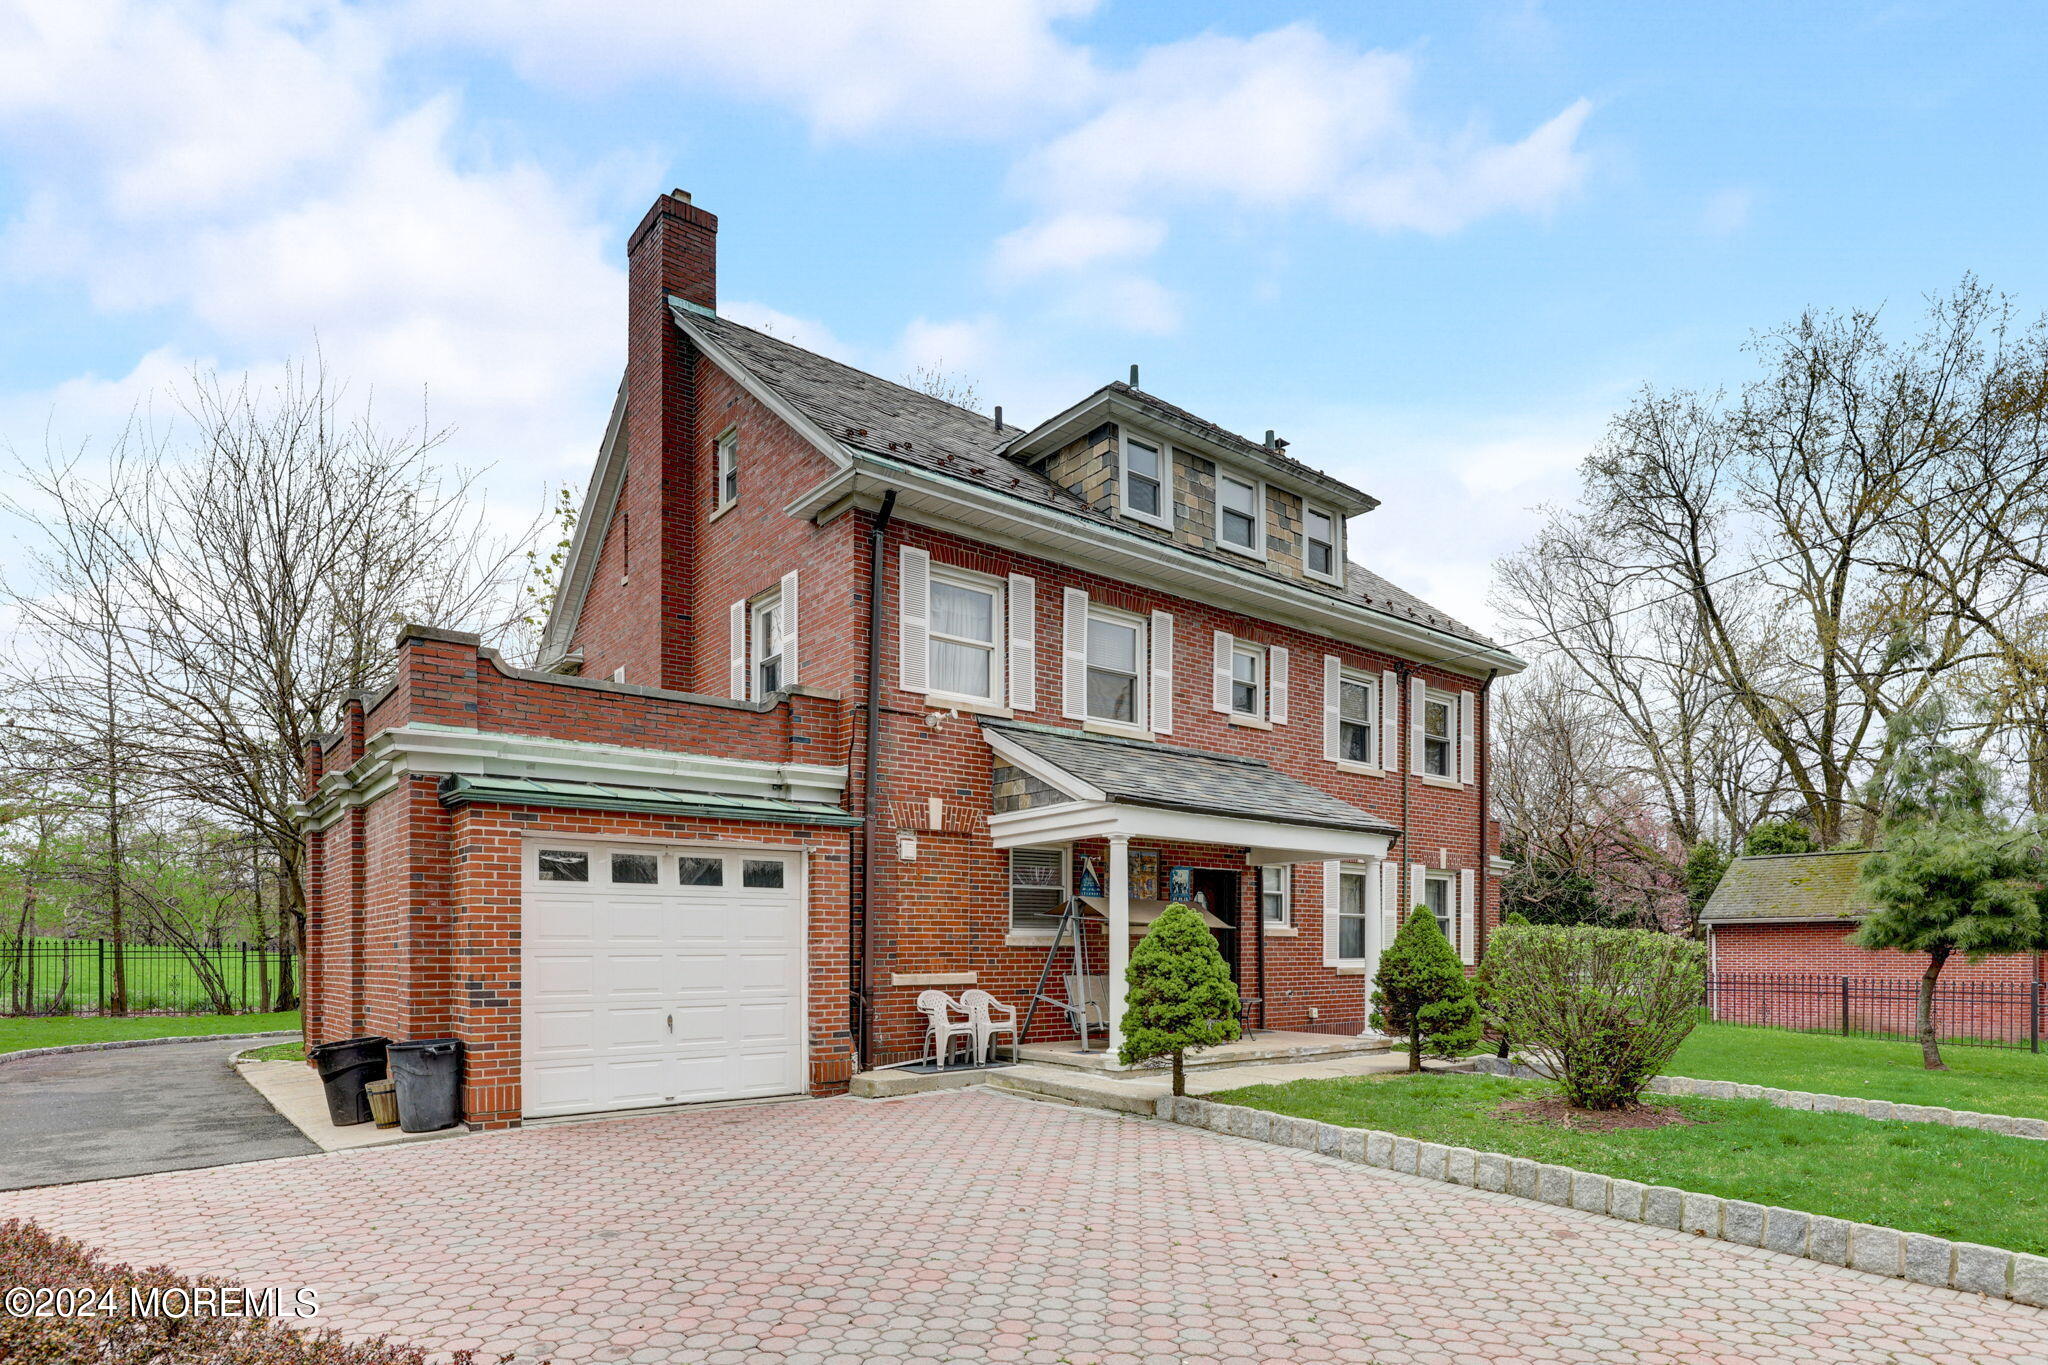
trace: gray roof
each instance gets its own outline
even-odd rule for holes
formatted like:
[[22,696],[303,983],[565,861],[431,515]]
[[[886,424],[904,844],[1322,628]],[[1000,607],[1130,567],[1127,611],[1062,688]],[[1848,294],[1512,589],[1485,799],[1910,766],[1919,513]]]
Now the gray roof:
[[1263,760],[1020,722],[983,720],[984,727],[1119,802],[1323,827],[1398,834],[1398,826],[1277,770]]
[[1872,907],[1862,894],[1859,877],[1865,849],[1795,854],[1741,857],[1734,860],[1701,913],[1702,923],[1734,923],[1803,920],[1853,920],[1870,913]]
[[[1001,448],[1024,433],[1014,425],[997,426],[989,417],[880,378],[737,323],[672,300],[677,319],[698,330],[842,445],[982,484],[1000,492],[1127,532],[1143,535],[1205,557],[1489,647],[1496,646],[1488,637],[1355,563],[1347,564],[1346,585],[1341,589],[1256,568],[1238,556],[1179,544],[1163,531],[1103,514],[1026,464],[1001,454]],[[1188,414],[1187,419],[1273,459],[1275,454]],[[1148,403],[1171,408],[1161,400],[1115,385]]]

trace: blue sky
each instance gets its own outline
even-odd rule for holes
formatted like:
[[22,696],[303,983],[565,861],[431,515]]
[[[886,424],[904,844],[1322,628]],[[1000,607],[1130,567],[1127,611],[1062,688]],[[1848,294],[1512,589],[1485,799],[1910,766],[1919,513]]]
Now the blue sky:
[[623,236],[658,190],[677,184],[721,216],[721,297],[727,310],[889,376],[942,361],[1017,420],[1044,415],[1138,361],[1148,388],[1238,429],[1288,435],[1294,453],[1378,493],[1387,505],[1353,527],[1357,558],[1480,624],[1489,562],[1526,536],[1540,501],[1570,497],[1574,469],[1609,413],[1642,384],[1712,387],[1741,380],[1745,335],[1814,307],[1885,306],[1901,319],[1969,270],[2043,308],[2048,84],[2038,79],[2048,22],[2034,5],[1087,4],[1087,0],[653,6],[633,0],[207,4],[0,0],[0,441],[22,450],[109,434],[129,405],[195,363],[269,374],[318,343],[332,369],[401,412],[426,388],[454,459],[482,466],[508,519],[534,510],[549,480],[582,484],[622,357]]

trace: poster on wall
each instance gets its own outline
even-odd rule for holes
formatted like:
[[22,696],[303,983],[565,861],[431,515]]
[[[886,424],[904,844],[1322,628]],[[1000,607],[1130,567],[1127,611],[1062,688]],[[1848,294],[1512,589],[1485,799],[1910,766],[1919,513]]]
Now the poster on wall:
[[1103,893],[1099,864],[1093,856],[1085,856],[1081,861],[1078,895],[1083,896],[1100,897]]
[[1175,902],[1186,903],[1192,899],[1192,868],[1188,866],[1176,866],[1171,869],[1168,899]]
[[1156,900],[1160,898],[1160,855],[1156,852],[1131,853],[1129,861],[1131,876],[1130,894],[1136,900]]

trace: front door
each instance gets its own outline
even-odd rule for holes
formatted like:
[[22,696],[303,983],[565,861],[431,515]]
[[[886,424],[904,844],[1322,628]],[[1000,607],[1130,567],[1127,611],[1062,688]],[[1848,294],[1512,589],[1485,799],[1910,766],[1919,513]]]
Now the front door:
[[1235,872],[1197,868],[1192,874],[1191,884],[1195,908],[1206,911],[1228,927],[1211,929],[1220,951],[1229,968],[1233,982],[1239,982],[1238,926],[1239,922],[1239,876]]

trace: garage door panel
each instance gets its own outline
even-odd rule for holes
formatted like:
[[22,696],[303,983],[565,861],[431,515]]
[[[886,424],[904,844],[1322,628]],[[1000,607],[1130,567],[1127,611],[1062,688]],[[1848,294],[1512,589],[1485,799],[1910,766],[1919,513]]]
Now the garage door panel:
[[[802,918],[797,867],[785,860],[782,889],[681,885],[673,851],[662,852],[657,884],[538,882],[528,867],[524,919],[526,1112],[539,1116],[668,1103],[798,1093],[803,1090]],[[589,863],[599,873],[612,864],[608,848],[596,846]],[[736,879],[741,860],[724,853],[728,876]],[[689,857],[714,856],[712,850],[690,850]]]

